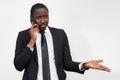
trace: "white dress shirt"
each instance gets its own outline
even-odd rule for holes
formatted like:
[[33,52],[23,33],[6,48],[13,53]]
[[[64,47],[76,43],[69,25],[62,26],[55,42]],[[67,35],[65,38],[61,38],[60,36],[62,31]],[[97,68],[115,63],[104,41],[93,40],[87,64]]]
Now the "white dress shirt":
[[[50,67],[50,72],[51,80],[59,80],[58,77],[56,68],[55,63],[54,53],[53,42],[52,36],[50,31],[48,27],[46,27],[45,34],[44,32],[46,39],[48,48],[48,52]],[[37,80],[43,80],[42,67],[42,58],[41,54],[42,56],[41,49],[41,34],[39,33],[37,33],[36,46],[38,58],[38,71]]]

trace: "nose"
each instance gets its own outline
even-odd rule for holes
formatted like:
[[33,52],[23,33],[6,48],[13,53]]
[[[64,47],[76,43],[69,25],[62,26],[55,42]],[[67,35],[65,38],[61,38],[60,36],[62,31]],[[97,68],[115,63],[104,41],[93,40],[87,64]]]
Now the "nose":
[[43,24],[45,21],[43,17],[41,21]]

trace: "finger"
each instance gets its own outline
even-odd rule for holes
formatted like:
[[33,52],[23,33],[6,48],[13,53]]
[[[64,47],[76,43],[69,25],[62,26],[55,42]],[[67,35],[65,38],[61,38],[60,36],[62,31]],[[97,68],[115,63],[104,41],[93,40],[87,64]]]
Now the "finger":
[[110,69],[105,66],[103,66],[105,71],[111,72],[110,71]]
[[105,70],[105,71],[110,72],[112,71],[108,68],[106,69]]
[[38,29],[40,28],[35,27],[37,28],[33,28],[38,32],[41,30]]
[[103,62],[103,60],[96,60],[97,63]]
[[88,62],[100,62],[104,61],[100,59],[98,60],[92,60]]
[[98,69],[105,71],[110,72],[110,69],[105,66],[100,65],[102,66]]
[[33,23],[30,29],[33,29],[34,28],[33,24],[34,25]]
[[32,26],[34,23],[35,22],[32,22]]
[[39,27],[39,25],[37,24],[33,24],[31,27],[31,29],[36,28],[34,27]]
[[103,70],[109,72],[111,71],[109,68],[107,68],[105,69]]

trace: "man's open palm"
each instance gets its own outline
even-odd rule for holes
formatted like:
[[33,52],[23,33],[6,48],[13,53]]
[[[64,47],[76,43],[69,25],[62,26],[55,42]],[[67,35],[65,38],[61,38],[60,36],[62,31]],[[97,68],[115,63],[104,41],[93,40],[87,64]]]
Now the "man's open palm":
[[104,66],[99,63],[104,61],[102,60],[90,60],[92,61],[88,61],[86,65],[87,69],[88,68],[94,69],[101,70],[105,71],[110,72],[110,69],[105,66]]

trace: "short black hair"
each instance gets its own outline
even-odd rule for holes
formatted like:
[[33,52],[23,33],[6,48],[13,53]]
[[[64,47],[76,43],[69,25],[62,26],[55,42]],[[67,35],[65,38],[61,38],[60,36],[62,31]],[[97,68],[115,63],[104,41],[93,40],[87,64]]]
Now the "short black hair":
[[30,20],[32,23],[32,20],[35,9],[42,8],[44,8],[49,12],[48,8],[43,4],[41,3],[37,3],[35,4],[31,7],[30,14]]
[[36,9],[40,8],[44,8],[49,12],[48,8],[43,4],[41,3],[37,3],[35,4],[31,7],[31,11],[30,12],[32,17],[35,10]]

